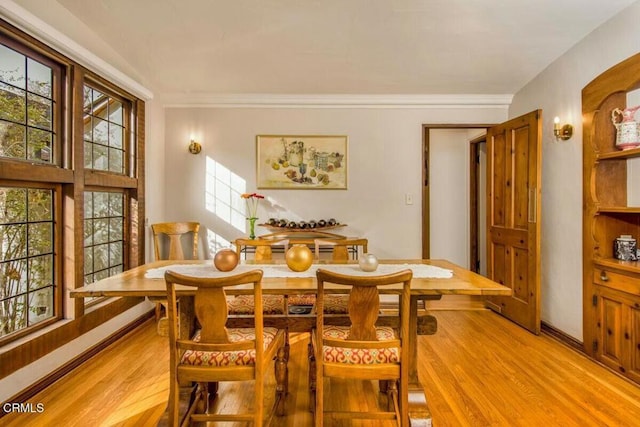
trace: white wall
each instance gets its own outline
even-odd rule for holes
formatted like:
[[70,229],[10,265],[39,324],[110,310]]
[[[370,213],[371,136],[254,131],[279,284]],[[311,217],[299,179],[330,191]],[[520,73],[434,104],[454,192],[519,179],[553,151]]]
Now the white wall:
[[[582,154],[581,89],[595,77],[615,64],[640,51],[640,2],[637,2],[597,29],[559,58],[515,95],[509,113],[512,118],[538,108],[543,110],[542,233],[542,320],[578,339],[582,339],[582,194]],[[556,142],[552,135],[553,119],[557,115],[565,122],[572,122],[575,132],[573,138],[565,142]]]
[[[332,217],[349,226],[338,232],[353,236],[366,236],[369,240],[369,251],[383,258],[415,258],[421,256],[422,123],[497,123],[506,120],[505,110],[497,108],[256,108],[167,108],[166,113],[166,159],[171,159],[166,172],[166,220],[196,220],[228,241],[245,234],[209,212],[205,207],[206,169],[207,157],[223,165],[246,182],[246,191],[255,192],[255,164],[256,134],[285,134],[312,135],[317,134],[348,135],[348,190],[258,190],[269,200],[260,207],[259,216],[262,222],[272,216],[290,219],[316,219]],[[197,156],[187,153],[190,134],[196,134],[203,144],[203,152]],[[468,190],[459,188],[457,184],[451,184],[446,192],[464,192],[468,198]],[[406,193],[413,195],[413,205],[405,205]],[[257,234],[269,232],[262,228]]]
[[434,259],[446,259],[466,268],[469,268],[470,242],[469,228],[470,223],[469,212],[470,191],[469,186],[469,138],[467,129],[432,129],[430,133],[430,210],[430,257]]

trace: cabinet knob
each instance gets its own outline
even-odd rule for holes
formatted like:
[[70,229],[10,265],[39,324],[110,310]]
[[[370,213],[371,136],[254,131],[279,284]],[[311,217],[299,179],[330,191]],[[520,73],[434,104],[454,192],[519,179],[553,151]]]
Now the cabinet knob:
[[601,271],[600,277],[601,281],[606,282],[610,279],[608,277],[606,271]]

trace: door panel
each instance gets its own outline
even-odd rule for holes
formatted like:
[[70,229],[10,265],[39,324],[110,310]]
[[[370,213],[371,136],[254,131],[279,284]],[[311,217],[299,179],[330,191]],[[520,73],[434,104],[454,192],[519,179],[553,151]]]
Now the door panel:
[[489,129],[487,135],[487,276],[497,282],[509,287],[513,290],[513,297],[490,297],[488,305],[505,316],[536,334],[540,332],[540,229],[541,159],[541,111],[537,110]]

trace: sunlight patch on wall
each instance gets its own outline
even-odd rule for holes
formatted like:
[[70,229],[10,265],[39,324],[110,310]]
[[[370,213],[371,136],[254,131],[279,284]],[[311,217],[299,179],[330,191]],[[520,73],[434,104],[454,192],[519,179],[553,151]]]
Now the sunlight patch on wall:
[[246,232],[246,219],[244,198],[243,200],[240,195],[246,192],[246,182],[243,178],[232,172],[226,167],[218,162],[207,156],[206,163],[206,172],[205,205],[206,209],[241,232]]
[[215,253],[221,249],[228,248],[234,248],[231,242],[209,229],[207,231],[207,244],[210,256],[208,257],[212,258]]

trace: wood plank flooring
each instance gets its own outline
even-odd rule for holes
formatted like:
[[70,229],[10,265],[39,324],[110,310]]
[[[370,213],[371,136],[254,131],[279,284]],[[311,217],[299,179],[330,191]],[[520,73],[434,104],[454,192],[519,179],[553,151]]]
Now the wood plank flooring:
[[[419,369],[421,381],[427,386],[427,396],[434,426],[640,426],[640,387],[618,376],[546,335],[535,336],[497,315],[486,310],[454,311],[434,311],[439,323],[437,335],[419,337]],[[150,321],[29,401],[44,404],[45,411],[40,414],[13,414],[0,418],[0,426],[154,426],[163,413],[168,395],[168,351],[165,339],[156,335],[154,322]],[[312,419],[308,409],[307,378],[307,350],[308,334],[293,335],[290,365],[290,395],[287,400],[288,416],[274,419],[273,426],[284,427],[312,426]],[[374,405],[377,399],[364,399],[368,392],[375,389],[375,383],[351,383],[347,384],[329,384],[328,404]],[[243,405],[243,387],[230,387],[231,396],[220,403],[225,406]],[[369,422],[352,425],[368,426],[385,425]],[[340,426],[339,422],[329,422],[330,426]]]

